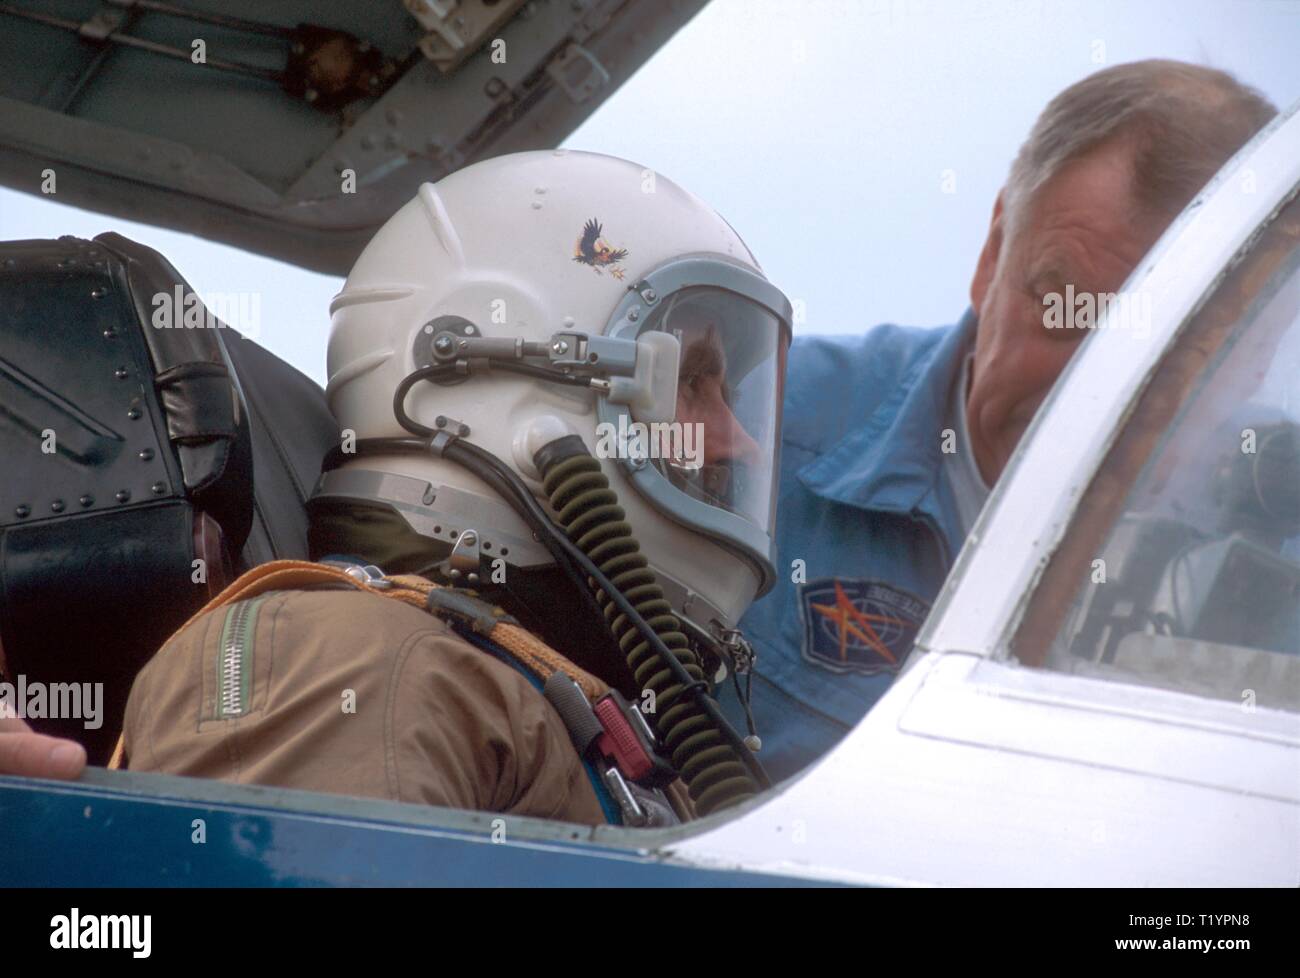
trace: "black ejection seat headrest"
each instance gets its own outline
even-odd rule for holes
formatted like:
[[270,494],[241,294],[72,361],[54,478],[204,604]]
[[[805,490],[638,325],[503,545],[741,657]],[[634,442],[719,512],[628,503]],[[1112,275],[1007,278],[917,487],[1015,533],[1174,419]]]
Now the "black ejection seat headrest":
[[[248,412],[235,370],[220,337],[227,324],[211,315],[192,288],[168,260],[154,250],[110,231],[93,239],[123,261],[130,295],[155,368],[155,386],[167,419],[168,435],[178,454],[187,493],[197,507],[211,515],[221,527],[232,556],[238,554],[251,526],[253,510],[253,464]],[[156,326],[163,303],[171,310],[172,324]],[[193,320],[203,325],[186,325]]]
[[52,684],[104,685],[100,726],[88,727],[81,718],[28,716],[35,729],[78,739],[87,746],[93,764],[104,762],[115,741],[130,686],[140,667],[180,625],[222,587],[250,529],[254,507],[252,450],[247,407],[220,336],[223,331],[172,266],[156,252],[112,233],[92,241],[70,238],[0,243],[0,459],[0,652],[7,677]]

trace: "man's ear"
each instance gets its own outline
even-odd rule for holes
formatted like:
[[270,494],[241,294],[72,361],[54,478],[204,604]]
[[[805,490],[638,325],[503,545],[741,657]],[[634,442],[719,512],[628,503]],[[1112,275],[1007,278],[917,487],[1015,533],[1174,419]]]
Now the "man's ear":
[[995,201],[988,235],[980,254],[972,281],[970,295],[972,307],[978,315],[996,270],[1004,238],[1004,191],[1000,191]]

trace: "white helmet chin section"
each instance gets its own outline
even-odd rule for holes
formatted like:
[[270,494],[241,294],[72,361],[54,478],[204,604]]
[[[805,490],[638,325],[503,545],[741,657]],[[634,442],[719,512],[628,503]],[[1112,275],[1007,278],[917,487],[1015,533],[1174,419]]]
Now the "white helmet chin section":
[[[368,244],[332,307],[326,396],[347,438],[372,444],[429,432],[460,431],[462,439],[513,469],[545,506],[534,455],[539,447],[574,433],[597,456],[641,548],[677,612],[701,626],[733,627],[752,600],[774,583],[772,531],[782,379],[791,318],[789,302],[764,277],[746,246],[724,220],[691,194],[634,163],[595,154],[558,151],[515,154],[475,164],[421,189]],[[336,486],[346,473],[365,498],[396,508],[417,531],[450,544],[469,527],[482,539],[511,538],[510,554],[537,560],[539,548],[493,486],[438,453],[370,451],[347,457],[324,478]]]

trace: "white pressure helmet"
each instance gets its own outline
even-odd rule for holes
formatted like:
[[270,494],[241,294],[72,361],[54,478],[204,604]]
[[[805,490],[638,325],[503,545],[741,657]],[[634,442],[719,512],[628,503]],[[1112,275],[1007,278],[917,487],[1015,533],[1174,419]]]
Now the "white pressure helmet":
[[318,486],[315,499],[356,500],[392,509],[423,538],[446,542],[448,553],[525,567],[545,565],[552,558],[498,490],[437,453],[347,453],[348,442],[409,436],[395,415],[401,409],[423,430],[457,434],[507,464],[543,500],[535,452],[561,435],[576,434],[597,457],[674,611],[701,628],[730,630],[754,598],[774,583],[773,532],[782,384],[790,330],[790,303],[764,276],[746,245],[715,211],[671,182],[628,161],[596,154],[558,150],[515,154],[480,162],[422,188],[370,241],[331,307],[327,399],[344,432],[344,445]]

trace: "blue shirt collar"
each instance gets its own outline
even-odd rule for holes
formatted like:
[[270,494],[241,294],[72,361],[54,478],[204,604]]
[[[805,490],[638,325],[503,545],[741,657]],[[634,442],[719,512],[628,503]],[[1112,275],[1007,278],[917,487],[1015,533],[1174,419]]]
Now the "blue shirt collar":
[[827,499],[865,509],[930,517],[947,537],[954,553],[962,541],[950,490],[940,476],[942,465],[940,433],[945,424],[947,403],[956,372],[973,343],[976,325],[974,311],[968,309],[958,324],[902,376],[860,428],[842,439],[823,455],[799,471],[799,478],[810,490]]

